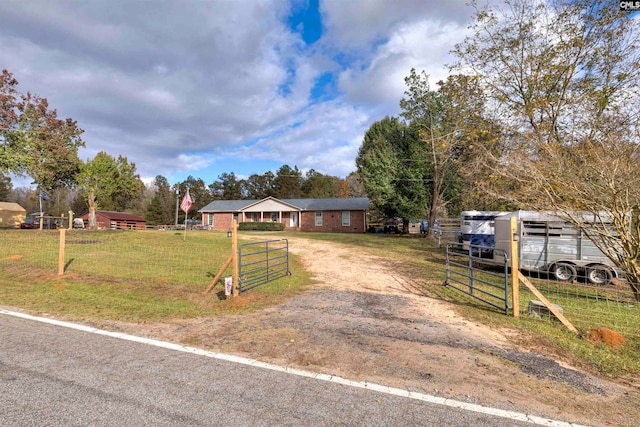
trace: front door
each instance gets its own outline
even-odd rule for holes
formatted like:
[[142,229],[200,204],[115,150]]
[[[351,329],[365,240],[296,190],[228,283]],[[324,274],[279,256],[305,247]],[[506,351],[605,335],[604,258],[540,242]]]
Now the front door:
[[298,213],[296,212],[291,212],[290,215],[290,227],[293,228],[297,228],[298,224]]

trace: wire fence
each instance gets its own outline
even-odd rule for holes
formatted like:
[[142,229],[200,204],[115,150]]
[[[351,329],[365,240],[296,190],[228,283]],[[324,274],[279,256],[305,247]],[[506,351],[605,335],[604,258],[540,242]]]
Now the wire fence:
[[[188,231],[185,238],[184,231],[105,231],[71,230],[66,232],[62,262],[63,275],[59,275],[60,269],[60,232],[56,230],[0,230],[0,270],[3,280],[25,283],[62,278],[98,285],[104,284],[128,287],[145,286],[158,290],[179,288],[187,294],[198,294],[205,290],[217,272],[231,253],[231,241],[224,232]],[[595,285],[580,276],[570,281],[559,281],[542,273],[526,273],[528,278],[547,299],[561,308],[565,317],[583,334],[594,328],[605,327],[640,340],[640,303],[635,300],[628,283],[622,280],[614,280],[609,284]],[[530,302],[538,299],[525,285],[520,285],[520,305],[517,309],[525,316],[538,316],[530,307]]]
[[66,278],[93,283],[158,286],[179,286],[198,291],[204,290],[216,271],[231,252],[231,242],[224,233],[188,231],[185,239],[185,232],[165,231],[103,231],[73,230],[65,232],[64,247],[64,256],[60,258],[61,244],[61,233],[57,230],[2,230],[0,234],[0,269],[4,278],[24,281],[57,278]]
[[[562,314],[581,334],[586,335],[593,329],[605,327],[633,339],[640,340],[640,303],[635,298],[629,283],[624,280],[614,279],[607,283],[595,284],[587,277],[588,271],[582,270],[582,274],[572,276],[563,281],[555,279],[555,275],[538,271],[534,272],[523,272],[526,279],[550,302],[555,305]],[[494,294],[496,288],[501,288],[510,297],[506,302],[508,306],[506,310],[501,306],[496,309],[509,313],[514,313],[511,271],[482,252],[477,248],[492,249],[470,245],[464,250],[460,244],[450,243],[447,246],[446,284],[480,300],[479,295]],[[516,309],[520,315],[549,320],[556,320],[530,288],[518,280],[519,305]],[[507,254],[500,257],[509,266]]]
[[[614,280],[608,284],[596,285],[589,283],[588,278],[581,274],[569,281],[560,281],[545,273],[525,273],[531,283],[552,303],[560,308],[563,314],[581,333],[586,334],[592,329],[604,327],[615,331],[625,336],[640,339],[640,302],[636,301],[630,286],[625,280]],[[524,315],[540,317],[540,313],[535,304],[538,299],[526,286],[520,283],[520,312]]]

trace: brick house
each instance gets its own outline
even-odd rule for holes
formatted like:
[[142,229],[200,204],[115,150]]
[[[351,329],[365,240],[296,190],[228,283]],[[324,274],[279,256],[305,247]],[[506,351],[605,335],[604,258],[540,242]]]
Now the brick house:
[[[116,229],[137,230],[145,230],[147,227],[146,220],[140,216],[128,213],[109,211],[96,210],[96,225],[100,228]],[[88,227],[89,221],[89,214],[87,214],[80,216]]]
[[238,223],[247,222],[276,222],[284,224],[285,231],[305,231],[361,233],[366,231],[366,214],[369,204],[368,198],[295,199],[277,199],[271,196],[261,200],[217,200],[210,203],[198,211],[202,214],[202,224],[216,230],[228,230],[235,219]]

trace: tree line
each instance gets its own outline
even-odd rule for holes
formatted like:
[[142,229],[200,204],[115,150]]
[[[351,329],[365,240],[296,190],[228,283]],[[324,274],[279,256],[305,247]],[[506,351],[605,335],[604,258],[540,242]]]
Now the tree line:
[[[275,173],[268,171],[262,174],[253,174],[245,179],[238,178],[234,172],[220,174],[217,180],[208,185],[201,179],[190,176],[185,180],[171,186],[165,177],[158,175],[148,189],[149,197],[146,207],[145,217],[150,224],[168,224],[176,220],[176,204],[178,200],[188,189],[193,202],[192,211],[196,211],[202,208],[214,200],[260,200],[267,197],[274,197],[280,199],[366,197],[364,189],[356,173],[352,173],[344,179],[338,177],[322,174],[312,169],[303,174],[297,166],[282,165]],[[182,212],[178,211],[178,220],[184,217]]]
[[[326,198],[367,197],[361,181],[355,172],[344,178],[322,174],[312,169],[303,174],[297,166],[284,165],[275,172],[267,171],[263,174],[254,174],[246,179],[240,179],[232,172],[220,174],[217,180],[207,185],[202,179],[191,176],[180,182],[172,184],[162,175],[157,175],[152,183],[145,185],[137,174],[135,165],[122,156],[115,158],[102,151],[93,159],[80,164],[80,172],[77,177],[81,184],[44,189],[50,199],[44,202],[44,210],[56,216],[65,215],[70,210],[77,215],[83,215],[93,209],[134,213],[143,217],[149,225],[166,225],[184,221],[184,212],[175,208],[188,189],[193,202],[190,215],[214,200],[258,200],[271,196],[277,198]],[[30,212],[36,212],[40,210],[39,188],[23,187],[14,188],[8,176],[0,175],[0,200],[16,202]]]

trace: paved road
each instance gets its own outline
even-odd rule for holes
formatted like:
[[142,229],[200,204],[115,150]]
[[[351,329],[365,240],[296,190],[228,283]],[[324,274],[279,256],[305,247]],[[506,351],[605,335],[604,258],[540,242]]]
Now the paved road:
[[438,425],[457,426],[507,426],[532,425],[517,420],[426,402],[422,400],[380,392],[300,375],[293,375],[277,370],[171,349],[12,316],[0,310],[0,426],[196,426],[200,425],[251,426],[349,425],[384,426]]

